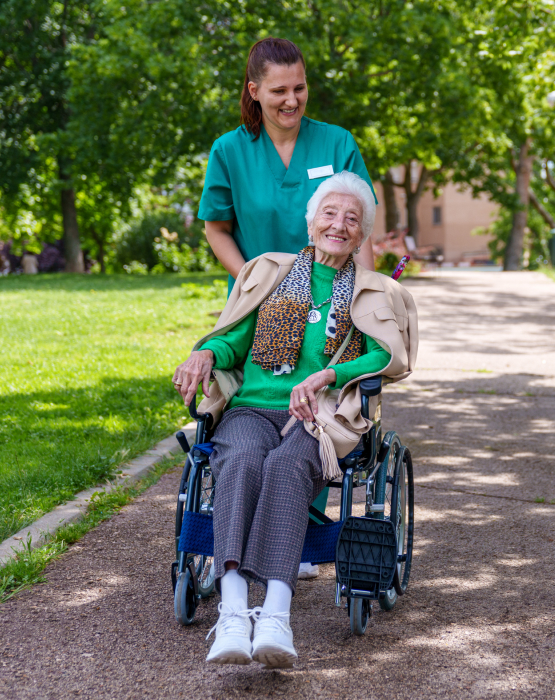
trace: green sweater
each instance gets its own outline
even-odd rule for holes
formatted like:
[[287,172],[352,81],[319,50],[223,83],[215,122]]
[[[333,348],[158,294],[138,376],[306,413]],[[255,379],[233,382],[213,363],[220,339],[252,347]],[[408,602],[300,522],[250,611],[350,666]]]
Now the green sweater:
[[[307,323],[296,367],[290,374],[276,375],[251,362],[251,350],[257,323],[258,309],[254,310],[236,326],[223,335],[211,339],[202,345],[201,350],[210,349],[215,357],[214,369],[228,370],[245,362],[243,384],[231,401],[228,407],[249,406],[285,410],[289,408],[291,390],[306,377],[327,367],[331,358],[324,354],[326,321],[331,302],[320,307],[321,320],[314,324]],[[341,388],[351,380],[365,374],[380,372],[388,365],[391,355],[370,337],[363,334],[363,354],[355,360],[335,365],[336,383],[330,388]],[[337,271],[333,268],[314,262],[311,279],[311,289],[314,302],[316,306],[331,296],[334,278]]]

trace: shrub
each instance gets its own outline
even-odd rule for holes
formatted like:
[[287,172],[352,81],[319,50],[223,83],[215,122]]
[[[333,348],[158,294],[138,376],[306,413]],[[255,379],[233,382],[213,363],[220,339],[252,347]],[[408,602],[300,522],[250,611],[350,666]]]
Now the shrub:
[[186,239],[183,221],[177,212],[170,210],[148,213],[139,221],[131,225],[120,237],[116,242],[115,261],[115,266],[120,269],[134,261],[146,265],[149,271],[160,262],[155,247],[155,239],[159,237],[161,228],[165,228],[169,231],[178,233],[178,242]]
[[[391,276],[393,273],[400,260],[399,256],[392,252],[387,252],[382,255],[376,257],[375,263],[376,271],[386,275]],[[417,275],[421,269],[421,264],[411,259],[406,266],[401,278]]]
[[166,229],[162,229],[162,236],[155,239],[154,249],[159,260],[150,271],[154,274],[170,272],[208,272],[222,268],[212,255],[208,244],[205,240],[201,240],[197,248],[193,249],[185,243],[179,245],[176,241],[171,239],[172,235],[168,233]]
[[148,269],[147,265],[133,259],[129,264],[123,266],[124,271],[129,274],[148,275]]

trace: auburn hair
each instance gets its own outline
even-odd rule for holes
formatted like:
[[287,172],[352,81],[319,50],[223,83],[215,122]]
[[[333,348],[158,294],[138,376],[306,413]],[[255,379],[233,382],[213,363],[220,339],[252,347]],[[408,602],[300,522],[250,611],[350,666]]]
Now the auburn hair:
[[262,120],[262,110],[259,102],[254,100],[251,96],[248,87],[248,82],[260,83],[264,78],[267,72],[268,63],[290,66],[300,62],[306,67],[302,52],[294,43],[289,40],[271,37],[267,37],[254,44],[249,53],[240,103],[241,107],[241,121],[249,132],[253,134],[256,140],[260,135]]

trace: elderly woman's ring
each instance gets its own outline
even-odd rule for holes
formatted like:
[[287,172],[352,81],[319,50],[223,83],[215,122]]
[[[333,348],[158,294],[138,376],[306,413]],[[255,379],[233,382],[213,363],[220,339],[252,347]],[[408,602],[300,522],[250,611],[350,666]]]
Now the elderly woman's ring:
[[182,386],[182,383],[180,382],[174,382],[174,386]]
[[300,399],[300,403],[304,403],[307,404],[309,401],[308,397],[306,396]]

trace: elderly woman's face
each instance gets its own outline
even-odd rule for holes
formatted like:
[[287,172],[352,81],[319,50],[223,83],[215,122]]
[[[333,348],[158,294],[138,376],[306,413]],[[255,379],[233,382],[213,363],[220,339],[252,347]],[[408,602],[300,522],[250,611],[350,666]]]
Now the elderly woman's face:
[[347,257],[357,247],[361,245],[363,236],[362,229],[363,208],[357,197],[345,194],[331,193],[322,200],[313,221],[308,228],[308,232],[313,238],[316,249],[327,255],[336,258]]

